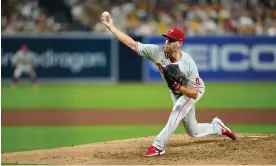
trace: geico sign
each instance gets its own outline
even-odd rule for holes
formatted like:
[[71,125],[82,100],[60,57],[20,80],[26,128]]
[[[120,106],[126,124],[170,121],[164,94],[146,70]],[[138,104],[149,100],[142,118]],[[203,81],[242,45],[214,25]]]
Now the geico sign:
[[[251,69],[255,71],[276,71],[276,44],[260,44],[249,47],[245,45],[241,44],[225,44],[220,46],[216,45],[196,44],[185,45],[183,50],[191,55],[196,62],[200,71],[216,71],[220,69],[224,71],[245,71]],[[271,61],[260,61],[260,57],[262,53],[267,53],[272,56],[273,56]],[[230,58],[231,54],[238,54],[243,57],[238,61],[231,61]]]

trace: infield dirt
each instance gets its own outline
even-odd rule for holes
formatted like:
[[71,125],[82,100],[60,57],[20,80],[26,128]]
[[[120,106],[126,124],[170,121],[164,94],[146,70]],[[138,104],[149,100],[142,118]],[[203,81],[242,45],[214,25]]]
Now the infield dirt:
[[[143,153],[152,142],[154,136],[140,138],[136,138],[125,140],[121,140],[68,147],[52,149],[47,149],[31,151],[6,153],[1,154],[2,159],[2,163],[33,164],[60,164],[64,165],[73,164],[111,164],[115,165],[130,164],[140,165],[153,164],[168,164],[172,165],[193,164],[245,164],[249,165],[262,164],[276,164],[276,135],[268,134],[263,135],[259,134],[238,134],[238,141],[233,141],[228,138],[221,136],[211,136],[199,138],[192,138],[184,134],[179,135],[173,135],[168,142],[165,155],[154,157],[143,157]],[[2,110],[2,126],[21,125],[85,125],[122,124],[127,125],[150,124],[165,124],[168,118],[170,110],[158,111],[117,111],[113,110],[97,111],[80,110],[76,111],[72,110],[68,111],[40,110],[25,111],[21,110]],[[236,110],[218,111],[202,110],[197,112],[197,118],[199,122],[210,122],[214,116],[218,115],[227,124],[275,124],[276,111],[272,110],[256,110],[250,111]]]

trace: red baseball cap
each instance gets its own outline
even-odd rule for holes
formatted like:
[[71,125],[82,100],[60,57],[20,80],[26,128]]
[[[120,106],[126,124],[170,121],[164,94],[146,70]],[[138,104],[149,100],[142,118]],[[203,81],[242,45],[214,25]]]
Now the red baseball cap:
[[184,39],[184,33],[179,29],[175,28],[171,28],[167,33],[168,34],[162,34],[162,36],[167,37],[174,39],[178,41],[183,41]]

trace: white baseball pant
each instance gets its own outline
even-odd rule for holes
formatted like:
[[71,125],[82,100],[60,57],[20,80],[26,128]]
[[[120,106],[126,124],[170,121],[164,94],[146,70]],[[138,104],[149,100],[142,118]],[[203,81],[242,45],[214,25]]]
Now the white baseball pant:
[[203,96],[204,92],[203,90],[203,92],[199,92],[198,96],[196,100],[191,98],[189,98],[183,95],[181,96],[177,96],[171,93],[171,97],[174,105],[171,113],[167,123],[165,127],[162,130],[156,137],[153,143],[153,147],[154,146],[160,150],[161,150],[165,149],[166,143],[166,142],[169,138],[171,134],[173,134],[180,122],[181,120],[182,122],[188,135],[192,137],[200,137],[210,135],[219,135],[221,134],[221,130],[217,125],[210,123],[197,123],[197,121],[195,115],[195,103]]
[[24,73],[28,74],[32,77],[35,77],[36,75],[36,74],[31,65],[30,65],[21,64],[17,65],[14,71],[14,77],[18,78]]

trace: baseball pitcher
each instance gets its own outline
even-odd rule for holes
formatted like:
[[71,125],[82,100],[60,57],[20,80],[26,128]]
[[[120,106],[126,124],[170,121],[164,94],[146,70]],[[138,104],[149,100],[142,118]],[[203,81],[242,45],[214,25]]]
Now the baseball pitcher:
[[29,51],[28,46],[25,44],[23,44],[20,49],[20,50],[16,52],[15,56],[13,57],[12,62],[14,64],[15,68],[12,81],[15,84],[17,84],[21,75],[24,73],[28,74],[30,77],[32,82],[35,83],[36,83],[36,73],[34,69],[35,59],[35,57],[31,51]]
[[162,35],[166,38],[164,47],[152,44],[145,44],[134,41],[131,37],[117,29],[113,24],[112,20],[108,12],[104,12],[102,15],[102,22],[114,35],[119,41],[123,43],[134,51],[139,55],[149,60],[157,66],[163,79],[167,84],[173,103],[173,107],[169,118],[166,125],[154,140],[152,145],[148,148],[144,154],[144,156],[154,156],[161,155],[165,153],[166,142],[177,127],[181,121],[182,122],[188,134],[192,137],[200,137],[210,135],[224,135],[229,137],[233,140],[235,140],[236,136],[230,129],[226,127],[222,120],[217,117],[214,118],[211,123],[197,123],[195,115],[195,105],[203,95],[205,91],[205,86],[203,80],[200,78],[196,64],[190,55],[180,50],[184,40],[184,33],[180,30],[176,28],[170,29],[167,33]]

